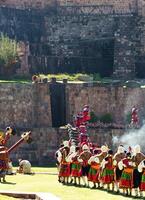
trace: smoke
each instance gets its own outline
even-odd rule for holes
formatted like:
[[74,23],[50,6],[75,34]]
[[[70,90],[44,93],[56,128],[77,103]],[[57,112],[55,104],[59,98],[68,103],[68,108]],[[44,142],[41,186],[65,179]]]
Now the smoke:
[[133,147],[138,144],[139,145],[140,145],[142,149],[144,148],[145,144],[145,123],[140,129],[128,130],[128,132],[126,132],[123,136],[117,137],[119,136],[114,136],[112,140],[113,141],[113,145],[120,145],[120,144],[124,145],[126,149],[130,146]]

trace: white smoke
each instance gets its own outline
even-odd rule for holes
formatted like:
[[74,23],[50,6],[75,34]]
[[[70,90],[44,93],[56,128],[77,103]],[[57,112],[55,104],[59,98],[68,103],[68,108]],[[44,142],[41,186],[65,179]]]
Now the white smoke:
[[144,150],[145,144],[145,124],[139,129],[131,129],[123,135],[119,137],[118,136],[114,136],[112,140],[113,140],[113,143],[115,146],[121,144],[125,146],[125,148],[128,148],[129,146],[133,147],[138,144],[139,145],[141,146],[142,150]]

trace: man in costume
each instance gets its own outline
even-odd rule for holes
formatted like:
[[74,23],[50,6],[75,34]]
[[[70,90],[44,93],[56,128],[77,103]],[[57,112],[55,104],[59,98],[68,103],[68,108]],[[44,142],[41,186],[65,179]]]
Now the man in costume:
[[133,185],[135,192],[136,198],[138,195],[138,188],[140,184],[141,180],[142,172],[141,174],[138,170],[138,166],[141,162],[141,161],[145,159],[145,156],[142,152],[141,154],[140,145],[136,145],[134,148],[134,154],[132,158],[134,168],[133,175]]
[[119,169],[118,164],[121,160],[125,158],[126,154],[125,156],[125,150],[123,146],[124,145],[119,145],[117,152],[114,154],[113,158],[114,172],[114,181],[117,192],[118,194],[119,192],[119,182],[122,172],[123,171]]
[[138,109],[134,106],[131,111],[131,126],[136,127],[134,128],[138,128],[139,121],[138,114]]
[[19,159],[19,166],[18,173],[28,174],[32,174],[31,169],[31,163],[27,160],[25,160]]
[[89,186],[88,181],[87,179],[90,166],[89,167],[88,161],[92,155],[90,151],[88,146],[85,144],[84,144],[82,148],[82,151],[79,157],[78,156],[78,161],[81,163],[82,167],[82,179],[84,183],[85,184],[83,185],[88,187]]

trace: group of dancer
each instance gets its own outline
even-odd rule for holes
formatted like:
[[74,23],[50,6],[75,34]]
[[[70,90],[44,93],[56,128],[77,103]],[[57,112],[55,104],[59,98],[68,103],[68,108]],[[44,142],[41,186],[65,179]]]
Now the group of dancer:
[[119,145],[116,153],[114,155],[112,150],[107,147],[109,146],[103,145],[99,148],[90,149],[88,145],[84,143],[82,147],[74,146],[70,146],[69,141],[64,141],[63,143],[57,152],[58,176],[58,181],[64,184],[72,184],[77,186],[81,186],[95,188],[105,188],[109,191],[120,193],[127,196],[132,196],[132,191],[134,188],[135,195],[136,197],[140,196],[142,199],[143,195],[143,191],[145,191],[145,156],[140,150],[140,146],[136,145],[133,149],[129,148],[129,151],[126,151],[123,145]]
[[[107,145],[103,145],[99,147],[92,144],[89,139],[87,132],[87,123],[90,118],[89,113],[89,106],[85,105],[82,110],[75,118],[74,125],[79,134],[79,140],[78,144],[72,143],[72,138],[68,141],[64,141],[56,153],[58,172],[58,181],[63,184],[72,184],[76,186],[82,186],[92,188],[105,189],[109,192],[114,192],[117,194],[122,194],[126,196],[132,196],[133,189],[136,197],[143,198],[143,191],[145,191],[145,155],[142,153],[139,145],[137,145],[133,148],[129,147],[127,151],[123,145],[119,145],[115,154]],[[133,109],[131,123],[138,123],[137,109]]]

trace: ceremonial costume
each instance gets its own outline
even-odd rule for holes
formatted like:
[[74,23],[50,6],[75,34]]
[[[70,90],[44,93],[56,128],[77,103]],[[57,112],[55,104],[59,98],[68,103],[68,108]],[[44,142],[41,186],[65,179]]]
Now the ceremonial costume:
[[60,166],[59,177],[69,177],[70,175],[70,162],[69,164],[66,160],[67,155],[68,157],[69,151],[69,143],[67,140],[64,144],[64,147],[62,151],[62,156]]
[[136,145],[134,149],[134,154],[132,160],[134,165],[133,180],[134,180],[133,182],[133,186],[134,188],[138,188],[140,184],[141,180],[141,176],[142,176],[140,172],[138,170],[138,166],[141,162],[141,161],[145,159],[145,155],[144,154],[140,152],[140,146],[138,145]]
[[[130,196],[131,194],[131,189],[133,188],[133,163],[131,159],[131,154],[129,153],[127,153],[126,158],[122,159],[119,163],[119,168],[122,169],[123,169],[123,170],[120,180],[119,184],[120,188],[127,189],[129,189],[130,191]],[[128,192],[126,189],[126,193]]]
[[113,182],[114,180],[114,170],[113,163],[113,159],[112,157],[113,153],[110,149],[108,152],[108,154],[104,159],[102,162],[102,166],[103,172],[102,170],[102,175],[101,179],[103,184],[109,184]]
[[93,155],[93,157],[92,155],[88,161],[89,166],[90,164],[90,169],[88,175],[88,181],[90,181],[94,183],[94,188],[96,186],[95,183],[99,183],[99,173],[100,167],[99,158],[98,160],[97,155]]
[[138,114],[138,109],[134,106],[131,111],[131,124],[136,125],[138,125],[139,121]]
[[79,155],[77,152],[72,158],[71,174],[72,177],[80,177],[81,175],[81,166],[78,160]]
[[119,191],[119,181],[121,177],[122,173],[122,170],[119,169],[118,164],[121,160],[125,158],[125,150],[123,146],[121,144],[118,148],[117,152],[113,157],[114,172],[114,180],[117,191],[118,193]]
[[20,160],[19,162],[19,166],[21,173],[27,174],[31,174],[32,173],[31,170],[31,163],[27,160]]
[[[142,174],[141,178],[141,182],[139,187],[140,189],[140,191],[145,191],[145,160],[143,160],[138,166],[138,171]],[[143,196],[142,192],[141,195],[142,196]]]
[[84,146],[83,144],[82,150],[83,150],[78,159],[78,160],[81,164],[82,165],[81,174],[82,177],[85,185],[86,185],[85,175],[86,176],[88,176],[88,174],[90,167],[88,163],[88,161],[92,154],[91,153],[89,150],[88,146],[85,144]]

